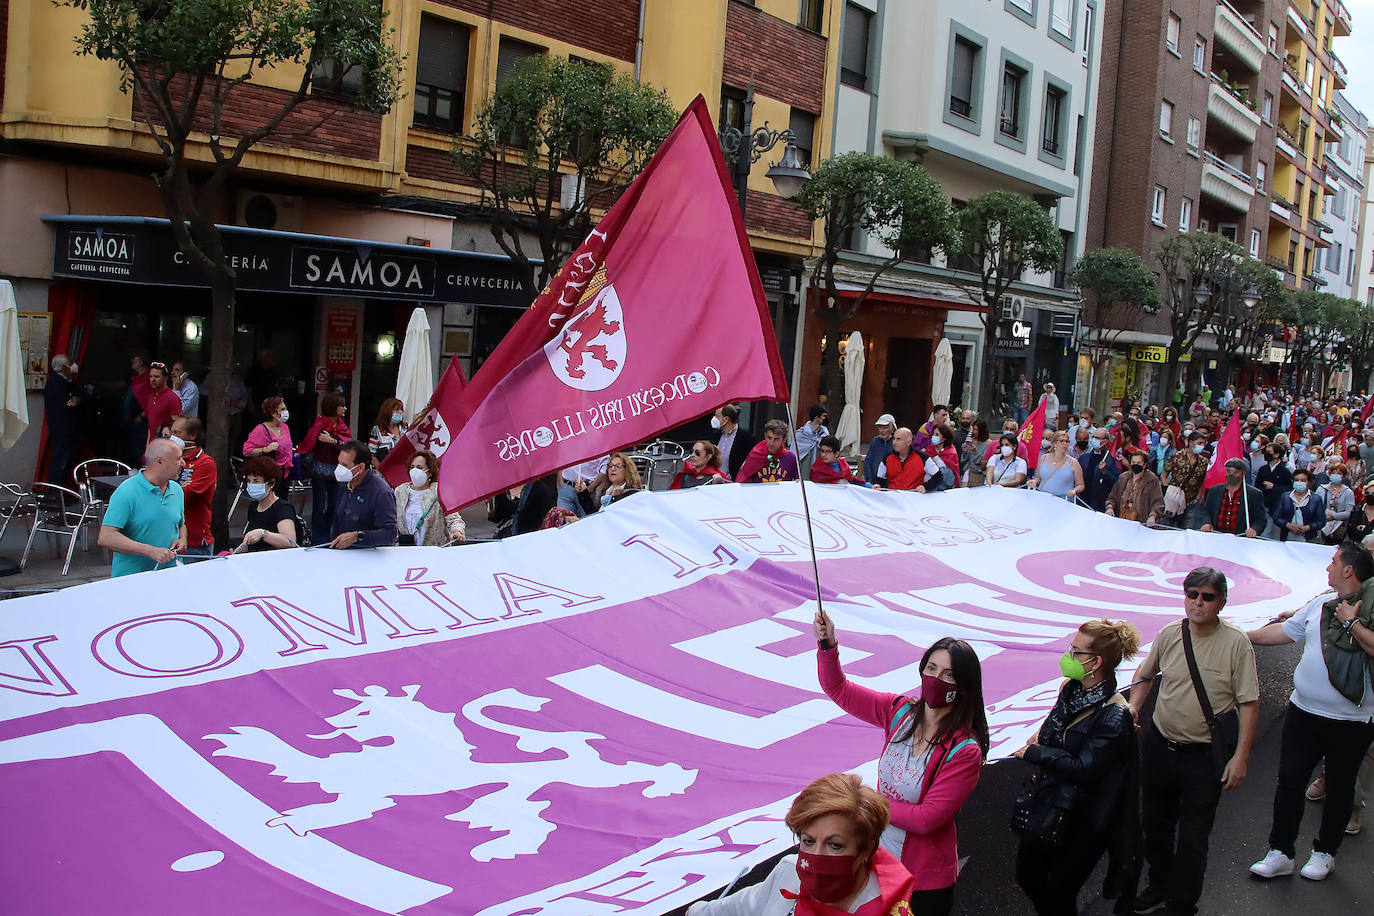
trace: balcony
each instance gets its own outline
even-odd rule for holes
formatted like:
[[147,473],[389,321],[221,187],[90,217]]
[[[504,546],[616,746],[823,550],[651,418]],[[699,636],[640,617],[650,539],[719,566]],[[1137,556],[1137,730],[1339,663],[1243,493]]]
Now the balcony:
[[1276,142],[1276,149],[1293,163],[1300,164],[1305,162],[1300,153],[1296,140],[1289,131],[1288,132],[1281,123],[1277,125]]
[[1264,60],[1265,44],[1263,37],[1225,0],[1219,0],[1216,9],[1214,29],[1215,40],[1227,48],[1242,63],[1255,73],[1260,72]]
[[1350,36],[1352,24],[1350,12],[1342,0],[1328,0],[1328,6],[1332,8],[1334,15],[1335,27],[1333,33],[1336,37]]
[[1249,210],[1255,191],[1252,178],[1239,169],[1229,164],[1209,151],[1204,150],[1201,186],[1201,194],[1214,200],[1232,209],[1244,212]]
[[1292,93],[1295,98],[1301,98],[1309,94],[1303,89],[1301,75],[1293,64],[1285,61],[1282,67],[1281,85]]
[[1349,86],[1348,73],[1346,66],[1333,51],[1330,55],[1331,67],[1333,73],[1334,85],[1336,89],[1343,89]]
[[1219,124],[1249,144],[1254,144],[1260,124],[1260,118],[1248,104],[1220,83],[1214,78],[1209,87],[1208,102],[1207,106],[1209,121]]
[[1286,3],[1288,24],[1297,31],[1298,34],[1305,36],[1308,34],[1309,30],[1307,22],[1303,15],[1296,8],[1292,3]]

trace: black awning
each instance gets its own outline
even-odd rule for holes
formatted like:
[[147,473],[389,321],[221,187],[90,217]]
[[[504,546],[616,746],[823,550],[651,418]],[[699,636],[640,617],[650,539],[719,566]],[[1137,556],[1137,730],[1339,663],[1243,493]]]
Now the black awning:
[[[219,226],[239,290],[310,295],[332,295],[425,302],[525,307],[534,299],[523,287],[513,263],[505,256],[232,226]],[[146,285],[207,288],[207,284],[179,250],[166,219],[119,216],[43,216],[55,229],[53,276]]]

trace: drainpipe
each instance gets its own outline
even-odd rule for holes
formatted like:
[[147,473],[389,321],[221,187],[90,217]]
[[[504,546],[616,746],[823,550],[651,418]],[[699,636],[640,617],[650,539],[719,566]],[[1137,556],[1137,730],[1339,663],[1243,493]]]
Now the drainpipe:
[[647,0],[640,0],[638,25],[635,49],[634,72],[635,81],[639,81],[641,77],[642,57],[643,50],[646,10]]

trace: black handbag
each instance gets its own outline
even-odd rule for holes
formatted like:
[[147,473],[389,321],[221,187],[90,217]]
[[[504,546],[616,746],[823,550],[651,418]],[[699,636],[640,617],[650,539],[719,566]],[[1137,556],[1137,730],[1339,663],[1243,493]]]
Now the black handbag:
[[1181,624],[1183,648],[1191,679],[1205,718],[1211,730],[1211,756],[1216,778],[1220,780],[1238,745],[1239,733],[1239,712],[1234,708],[1219,716],[1215,715],[1204,687],[1194,654],[1188,620],[1184,619]]
[[1047,848],[1057,848],[1063,845],[1066,838],[1065,822],[1068,810],[1057,803],[1059,785],[1046,778],[1043,771],[1037,771],[1026,778],[1021,790],[1014,799],[1010,820],[1010,828],[1025,840]]

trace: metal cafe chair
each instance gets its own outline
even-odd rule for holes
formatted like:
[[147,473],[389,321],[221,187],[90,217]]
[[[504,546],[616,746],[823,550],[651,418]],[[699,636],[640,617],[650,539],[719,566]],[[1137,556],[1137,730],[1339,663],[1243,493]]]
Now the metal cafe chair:
[[93,485],[93,478],[133,474],[134,468],[116,459],[96,458],[80,462],[72,471],[77,490],[89,504],[102,512],[107,505],[106,501],[98,498]]
[[98,517],[95,507],[82,494],[68,488],[44,482],[33,483],[32,497],[35,503],[35,513],[29,536],[20,564],[21,569],[25,566],[38,531],[69,537],[61,575],[67,575],[78,535],[83,534],[89,522]]
[[30,492],[15,484],[0,483],[0,540],[3,538],[12,519],[25,514],[27,509],[31,509],[33,505],[33,499]]

